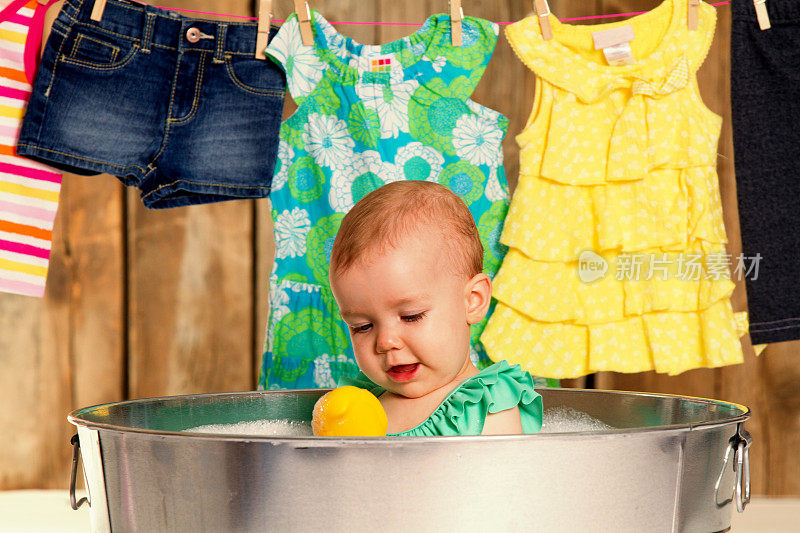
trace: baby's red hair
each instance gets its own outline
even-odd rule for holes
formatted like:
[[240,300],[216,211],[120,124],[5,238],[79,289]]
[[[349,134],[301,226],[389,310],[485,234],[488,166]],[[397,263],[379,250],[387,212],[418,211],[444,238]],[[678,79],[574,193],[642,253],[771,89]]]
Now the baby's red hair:
[[463,200],[443,185],[422,181],[398,181],[382,186],[362,198],[343,219],[332,248],[330,263],[330,276],[344,272],[368,253],[383,253],[389,247],[396,247],[401,239],[421,231],[441,233],[442,244],[447,250],[455,271],[470,278],[483,271],[483,246],[473,217]]

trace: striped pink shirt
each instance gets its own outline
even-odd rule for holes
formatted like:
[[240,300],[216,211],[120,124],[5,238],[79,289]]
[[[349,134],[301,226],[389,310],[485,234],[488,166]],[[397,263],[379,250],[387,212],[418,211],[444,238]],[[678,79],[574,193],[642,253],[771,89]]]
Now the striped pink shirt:
[[43,27],[43,21],[46,8],[34,0],[0,0],[0,119],[0,291],[39,297],[43,296],[50,255],[53,225],[57,210],[61,183],[61,173],[40,163],[17,156],[15,148],[26,106],[30,96]]

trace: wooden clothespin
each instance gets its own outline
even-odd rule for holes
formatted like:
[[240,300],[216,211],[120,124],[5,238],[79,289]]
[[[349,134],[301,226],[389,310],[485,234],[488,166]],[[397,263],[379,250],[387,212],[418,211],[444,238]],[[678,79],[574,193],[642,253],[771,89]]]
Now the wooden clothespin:
[[699,12],[700,0],[689,0],[688,5],[688,27],[689,31],[693,31],[697,29],[699,24]]
[[761,30],[766,30],[771,28],[771,23],[767,9],[766,4],[766,0],[754,0],[754,5],[759,25]]
[[553,39],[553,33],[549,18],[550,10],[547,0],[534,0],[534,5],[536,13],[539,18],[542,36],[544,40],[549,40]]
[[102,20],[103,13],[106,5],[106,0],[94,0],[93,8],[90,16],[91,20],[97,21],[98,22]]
[[312,46],[314,43],[313,33],[311,25],[311,18],[310,9],[307,1],[301,0],[294,0],[295,10],[297,14],[300,27],[303,45],[308,46]]
[[450,0],[451,31],[452,41],[453,46],[460,47],[463,43],[462,22],[464,17],[463,13],[463,9],[461,4],[461,0]]
[[268,45],[272,12],[272,0],[259,0],[258,9],[257,37],[256,41],[255,58],[260,59],[266,59],[265,49]]

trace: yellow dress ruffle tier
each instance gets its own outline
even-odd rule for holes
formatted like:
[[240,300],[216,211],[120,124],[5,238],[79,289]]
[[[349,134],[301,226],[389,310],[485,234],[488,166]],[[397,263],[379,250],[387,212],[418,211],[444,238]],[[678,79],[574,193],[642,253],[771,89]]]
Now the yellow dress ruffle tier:
[[[495,280],[496,308],[481,339],[492,359],[518,363],[534,374],[554,378],[572,378],[600,370],[635,372],[650,370],[672,374],[699,367],[715,367],[742,362],[742,352],[729,299],[735,285],[730,280],[715,155],[722,120],[704,106],[699,94],[695,74],[708,53],[716,22],[716,10],[702,3],[699,28],[691,33],[686,26],[687,0],[666,0],[652,11],[625,21],[589,27],[564,25],[550,15],[555,39],[544,41],[536,15],[509,26],[505,34],[519,58],[538,75],[533,113],[517,140],[521,148],[521,172],[501,239],[510,249]],[[594,50],[591,32],[631,24],[636,38],[630,43],[636,64],[610,67],[599,50]],[[605,272],[588,280],[579,275],[586,253]]]

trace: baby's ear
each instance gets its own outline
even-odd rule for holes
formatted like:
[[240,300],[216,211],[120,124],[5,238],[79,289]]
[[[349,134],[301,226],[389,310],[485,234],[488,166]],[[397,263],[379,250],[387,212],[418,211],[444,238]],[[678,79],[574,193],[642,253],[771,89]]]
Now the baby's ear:
[[492,284],[491,280],[486,274],[480,273],[471,278],[467,283],[465,290],[465,297],[467,320],[468,324],[475,324],[481,321],[485,316],[488,310],[491,299]]

